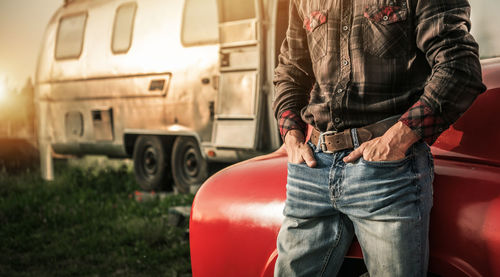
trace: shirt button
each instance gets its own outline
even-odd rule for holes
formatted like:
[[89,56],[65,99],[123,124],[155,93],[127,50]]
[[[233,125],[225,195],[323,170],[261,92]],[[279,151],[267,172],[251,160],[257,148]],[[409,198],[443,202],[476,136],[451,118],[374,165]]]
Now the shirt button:
[[346,25],[344,25],[342,29],[345,31],[346,31],[350,28]]
[[388,20],[388,16],[386,14],[385,17],[384,15],[382,19],[385,21],[386,21]]
[[336,117],[334,120],[335,123],[338,123],[342,120],[338,117]]
[[343,60],[342,64],[345,66],[349,64],[350,63],[346,60]]

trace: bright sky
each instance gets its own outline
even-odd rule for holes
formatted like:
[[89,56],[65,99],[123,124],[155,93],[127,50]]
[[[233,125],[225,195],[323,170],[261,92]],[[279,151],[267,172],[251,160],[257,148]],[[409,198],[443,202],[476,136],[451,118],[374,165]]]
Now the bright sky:
[[0,91],[4,85],[9,89],[20,89],[25,83],[27,78],[34,76],[38,53],[44,30],[53,13],[63,4],[64,0],[0,0]]

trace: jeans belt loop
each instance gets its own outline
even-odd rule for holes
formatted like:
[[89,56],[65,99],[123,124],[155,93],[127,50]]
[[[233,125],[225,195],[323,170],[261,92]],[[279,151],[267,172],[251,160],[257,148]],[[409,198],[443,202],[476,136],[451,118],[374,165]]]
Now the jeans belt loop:
[[359,142],[359,138],[357,132],[357,128],[352,128],[351,130],[350,128],[351,136],[352,140],[354,149],[358,148],[360,146]]

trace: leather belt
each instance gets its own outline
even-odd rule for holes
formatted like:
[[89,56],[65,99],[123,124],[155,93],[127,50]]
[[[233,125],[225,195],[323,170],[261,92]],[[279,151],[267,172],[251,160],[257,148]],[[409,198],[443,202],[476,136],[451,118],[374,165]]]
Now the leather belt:
[[[332,153],[348,149],[354,149],[354,144],[351,129],[347,129],[340,132],[326,132],[321,136],[323,136],[323,140],[320,146],[321,146],[323,152],[328,152]],[[393,117],[365,126],[359,128],[355,128],[357,132],[358,139],[359,145],[374,138],[378,137],[382,135],[392,126],[396,123],[399,118],[399,116]],[[311,135],[310,140],[316,146],[321,135],[320,131],[314,128]]]

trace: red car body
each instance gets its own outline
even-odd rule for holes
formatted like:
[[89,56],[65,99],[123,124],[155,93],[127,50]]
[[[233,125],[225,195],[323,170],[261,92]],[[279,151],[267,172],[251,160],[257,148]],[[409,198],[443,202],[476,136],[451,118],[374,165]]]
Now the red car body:
[[[470,108],[460,119],[441,135],[432,147],[435,163],[434,204],[431,215],[430,245],[431,251],[429,271],[440,276],[500,276],[500,75],[500,58],[482,61],[484,82],[489,90],[481,94]],[[234,165],[214,175],[201,188],[194,199],[190,222],[190,235],[192,270],[194,277],[212,276],[273,276],[274,264],[277,256],[276,239],[281,222],[286,192],[287,157],[285,150],[281,148],[276,152]],[[347,257],[363,258],[358,242],[353,242]]]

